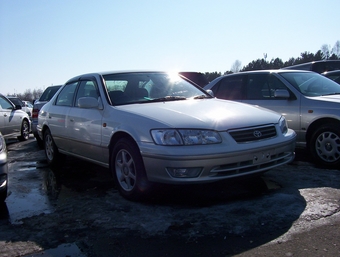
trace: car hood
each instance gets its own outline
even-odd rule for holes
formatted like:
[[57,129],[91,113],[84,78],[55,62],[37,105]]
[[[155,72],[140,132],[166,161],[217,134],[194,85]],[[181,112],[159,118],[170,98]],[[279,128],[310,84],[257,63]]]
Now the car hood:
[[256,106],[231,101],[216,99],[199,99],[194,100],[184,100],[167,102],[153,103],[146,103],[120,106],[116,108],[129,113],[144,117],[170,127],[183,128],[195,128],[208,129],[223,130],[235,128],[255,126],[266,124],[277,123],[281,116],[281,115],[275,112]]

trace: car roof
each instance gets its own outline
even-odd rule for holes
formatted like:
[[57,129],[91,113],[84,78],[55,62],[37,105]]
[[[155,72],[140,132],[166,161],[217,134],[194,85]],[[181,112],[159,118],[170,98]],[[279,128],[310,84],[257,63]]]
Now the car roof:
[[65,84],[69,83],[69,82],[81,79],[83,77],[88,77],[92,76],[94,77],[99,76],[103,76],[113,74],[136,73],[169,73],[168,71],[146,70],[117,70],[115,71],[107,71],[88,73],[82,74],[74,77],[68,80]]

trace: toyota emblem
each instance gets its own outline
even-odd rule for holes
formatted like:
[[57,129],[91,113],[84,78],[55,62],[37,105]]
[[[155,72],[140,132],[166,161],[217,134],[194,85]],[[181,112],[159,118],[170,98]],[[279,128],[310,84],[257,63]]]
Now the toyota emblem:
[[258,138],[262,137],[262,133],[258,130],[255,130],[253,133],[254,137]]

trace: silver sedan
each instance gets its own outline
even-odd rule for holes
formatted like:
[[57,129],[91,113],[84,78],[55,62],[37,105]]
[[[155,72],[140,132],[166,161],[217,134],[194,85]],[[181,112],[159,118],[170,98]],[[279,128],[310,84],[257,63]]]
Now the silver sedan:
[[257,107],[213,98],[202,89],[181,78],[178,74],[170,74],[163,72],[112,72],[87,74],[70,79],[39,112],[37,131],[44,143],[47,160],[50,164],[60,164],[61,154],[71,155],[110,168],[120,192],[126,198],[136,200],[149,194],[153,183],[182,184],[205,183],[254,174],[260,174],[273,168],[293,161],[296,135],[294,131],[288,128],[284,116],[274,112]]
[[289,125],[297,134],[297,139],[296,143],[297,147],[306,148],[309,150],[315,162],[324,165],[332,167],[339,167],[340,161],[340,85],[329,79],[314,72],[297,70],[285,70],[266,70],[242,72],[234,74],[219,77],[204,87],[207,90],[211,90],[214,96],[218,98],[230,100],[256,105],[273,110],[285,116]]

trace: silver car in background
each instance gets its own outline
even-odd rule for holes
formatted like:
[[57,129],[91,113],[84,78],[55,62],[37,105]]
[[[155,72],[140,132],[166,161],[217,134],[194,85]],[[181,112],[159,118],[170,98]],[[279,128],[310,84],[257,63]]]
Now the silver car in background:
[[25,141],[29,138],[29,134],[31,130],[31,121],[29,115],[23,111],[21,105],[14,105],[8,98],[1,94],[0,95],[0,131],[5,138],[16,137],[21,141]]
[[6,197],[7,199],[8,185],[8,171],[7,152],[6,143],[4,138],[0,131],[0,203],[5,201]]
[[215,97],[230,100],[256,105],[267,108],[282,114],[286,117],[289,127],[297,132],[297,139],[296,143],[297,147],[307,148],[312,155],[315,162],[324,165],[332,167],[339,167],[340,161],[340,85],[329,79],[317,73],[308,71],[282,69],[280,70],[266,70],[243,72],[219,77],[214,80],[204,88],[212,91]]
[[172,184],[189,184],[213,182],[230,178],[258,174],[292,161],[294,157],[295,139],[296,135],[294,131],[288,128],[285,118],[280,114],[253,106],[213,98],[201,88],[183,79],[177,74],[170,74],[163,72],[111,72],[86,74],[70,79],[49,102],[44,105],[39,113],[37,130],[44,143],[47,160],[50,164],[60,164],[61,154],[71,155],[101,165],[110,169],[120,193],[128,199],[136,200],[149,194],[153,182]]

